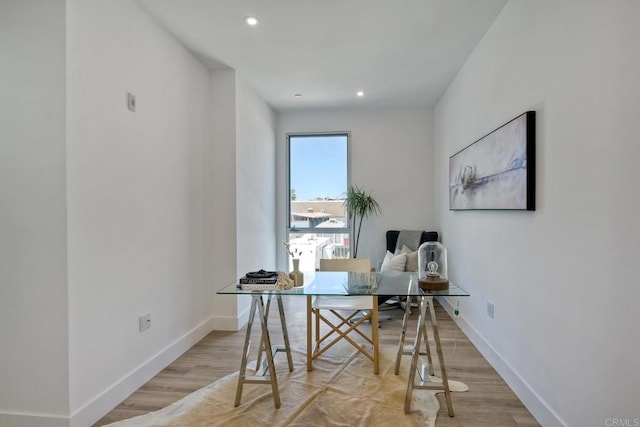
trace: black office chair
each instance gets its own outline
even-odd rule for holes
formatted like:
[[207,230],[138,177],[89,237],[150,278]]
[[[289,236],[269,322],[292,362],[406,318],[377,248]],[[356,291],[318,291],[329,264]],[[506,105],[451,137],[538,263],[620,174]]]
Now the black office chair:
[[[388,230],[386,233],[386,247],[389,252],[395,253],[397,242],[400,232],[399,230]],[[421,235],[420,242],[418,246],[422,244],[429,241],[438,241],[438,232],[432,231],[423,231]],[[419,248],[410,248],[413,250],[417,250]]]

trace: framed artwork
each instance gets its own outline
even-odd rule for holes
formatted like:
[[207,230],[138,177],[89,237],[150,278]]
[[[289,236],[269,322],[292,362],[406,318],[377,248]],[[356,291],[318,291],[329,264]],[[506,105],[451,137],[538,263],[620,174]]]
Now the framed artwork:
[[450,157],[449,162],[449,210],[535,210],[535,111],[528,111],[501,126]]

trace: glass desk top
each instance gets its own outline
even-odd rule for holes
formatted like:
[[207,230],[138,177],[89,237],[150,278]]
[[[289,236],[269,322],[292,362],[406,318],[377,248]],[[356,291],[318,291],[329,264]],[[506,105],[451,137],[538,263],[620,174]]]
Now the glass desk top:
[[460,297],[469,295],[465,290],[451,282],[448,289],[439,291],[428,291],[420,289],[418,285],[417,272],[356,273],[350,272],[304,272],[304,285],[286,290],[271,289],[263,290],[241,289],[237,282],[228,285],[217,291],[218,294],[245,294],[249,295],[257,293],[279,295],[353,295],[404,296],[453,296]]

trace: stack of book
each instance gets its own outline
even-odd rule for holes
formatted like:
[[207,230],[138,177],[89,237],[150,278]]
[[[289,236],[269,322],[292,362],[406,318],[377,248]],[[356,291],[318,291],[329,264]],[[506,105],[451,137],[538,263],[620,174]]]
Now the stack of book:
[[269,271],[261,270],[257,272],[251,272],[240,278],[239,283],[239,287],[244,290],[263,290],[276,289],[277,277],[277,273],[274,271]]

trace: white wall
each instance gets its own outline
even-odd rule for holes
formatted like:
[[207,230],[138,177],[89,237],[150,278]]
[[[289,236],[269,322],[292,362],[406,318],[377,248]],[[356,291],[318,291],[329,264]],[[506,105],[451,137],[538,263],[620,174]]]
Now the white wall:
[[[81,0],[68,0],[68,180],[70,404],[73,425],[89,425],[210,331],[210,301],[213,290],[205,275],[204,210],[204,152],[210,138],[210,71],[131,0],[88,2]],[[138,316],[151,311],[152,328],[142,333],[138,332]],[[131,112],[125,107],[128,90],[137,96],[137,112]]]
[[[0,7],[0,50],[3,70],[0,134],[3,146],[0,162],[0,189],[2,196],[0,254],[0,359],[0,426],[85,426],[93,423],[212,329],[221,313],[214,294],[220,278],[229,282],[237,277],[237,241],[243,258],[264,266],[274,266],[275,241],[274,116],[269,107],[241,81],[237,95],[235,72],[212,73],[131,0],[103,2],[35,0],[30,2],[4,1]],[[246,311],[246,301],[234,300],[229,318],[237,330]],[[138,316],[151,311],[152,328],[139,334]],[[250,203],[264,213],[258,216],[242,210],[236,219],[236,207]],[[137,112],[126,110],[126,92],[137,96]],[[236,235],[236,220],[246,225]],[[236,172],[241,186],[236,194]]]
[[[207,162],[211,165],[210,178],[204,181],[211,199],[207,201],[211,214],[207,216],[211,223],[210,242],[212,246],[209,252],[210,267],[209,277],[214,289],[218,289],[237,279],[236,193],[236,79],[234,70],[221,70],[212,72],[212,108],[211,115],[212,143],[208,149]],[[213,328],[217,330],[237,330],[240,326],[238,320],[236,296],[230,295],[215,295],[212,301],[213,317]]]
[[65,0],[44,0],[40,1],[4,0],[0,5],[0,114],[0,362],[0,426],[32,425],[60,425],[68,411],[67,269],[65,158]]
[[[432,110],[425,108],[408,109],[342,110],[310,110],[278,114],[277,151],[277,201],[278,241],[286,239],[286,175],[287,171],[286,134],[300,132],[351,131],[351,183],[372,191],[382,210],[382,214],[364,221],[361,232],[358,257],[371,257],[373,266],[385,256],[385,232],[389,229],[435,229],[433,206],[433,177]],[[286,270],[286,252],[282,248],[278,253],[278,265]]]
[[[639,103],[640,48],[639,3],[634,1],[510,1],[468,60],[435,109],[436,213],[449,253],[449,276],[473,295],[461,301],[462,326],[543,425],[612,425],[612,418],[639,420],[640,378],[636,367],[640,356],[635,310],[640,297],[635,260],[640,251],[636,164],[640,156]],[[536,212],[448,211],[448,157],[494,128],[529,109],[537,110],[537,208]],[[495,302],[495,320],[486,316],[486,301]]]
[[[236,80],[237,118],[236,167],[237,268],[236,277],[240,277],[247,272],[262,269],[276,269],[276,236],[275,143],[275,113],[259,96],[259,95],[239,77]],[[238,297],[239,325],[246,323],[251,300],[247,297]]]
[[236,176],[237,184],[236,193],[237,213],[238,277],[249,271],[275,268],[275,205],[275,113],[241,78],[237,78],[237,121]]
[[[217,70],[212,73],[212,116],[213,142],[211,154],[213,196],[211,200],[212,216],[212,265],[211,276],[214,289],[218,289],[232,282],[248,271],[275,268],[275,113],[246,82],[232,70]],[[249,299],[230,295],[215,295],[212,303],[214,315],[213,326],[216,330],[239,330],[248,320]]]

